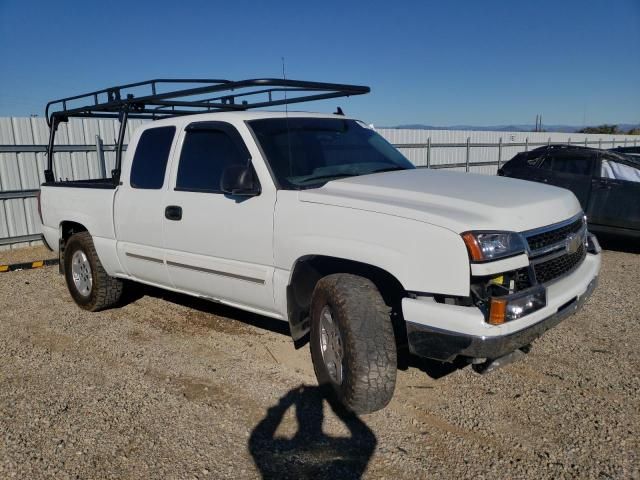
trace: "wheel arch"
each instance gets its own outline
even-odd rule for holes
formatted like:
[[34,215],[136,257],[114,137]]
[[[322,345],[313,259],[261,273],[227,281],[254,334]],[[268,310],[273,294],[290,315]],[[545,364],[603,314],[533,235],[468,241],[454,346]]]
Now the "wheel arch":
[[287,315],[292,337],[297,347],[304,345],[310,327],[309,312],[313,290],[320,279],[330,274],[343,273],[354,274],[371,280],[380,292],[385,302],[392,310],[392,319],[397,342],[406,344],[406,333],[402,319],[401,308],[401,300],[407,293],[399,280],[392,274],[383,268],[370,264],[343,258],[325,255],[306,255],[297,259],[291,271],[290,279],[286,289],[287,297]]
[[59,229],[60,232],[59,237],[61,241],[64,245],[73,234],[85,231],[90,231],[84,225],[78,222],[65,220],[65,221],[60,222]]
[[58,258],[59,260],[58,269],[60,274],[64,274],[65,267],[64,266],[64,253],[66,245],[69,239],[73,235],[80,232],[88,232],[88,229],[81,223],[73,221],[64,220],[59,223]]

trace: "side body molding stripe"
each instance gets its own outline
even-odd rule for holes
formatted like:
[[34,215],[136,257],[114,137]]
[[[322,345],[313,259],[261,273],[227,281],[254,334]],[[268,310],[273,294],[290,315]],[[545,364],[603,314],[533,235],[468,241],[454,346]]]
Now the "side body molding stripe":
[[[217,275],[263,285],[265,284],[265,280],[258,278],[252,277],[216,270],[195,266],[185,264],[171,261],[167,261],[166,264],[170,266],[187,269],[195,271]],[[166,263],[162,259],[136,254],[129,252],[125,252],[126,256],[130,257],[155,263]]]
[[167,265],[176,267],[183,268],[206,273],[232,278],[258,284],[265,284],[265,280],[257,278],[240,275],[206,268],[188,265],[171,261],[166,261]]
[[152,257],[149,257],[141,255],[128,252],[125,252],[126,256],[138,259],[152,262],[157,263],[163,263],[165,262],[161,259],[156,258]]

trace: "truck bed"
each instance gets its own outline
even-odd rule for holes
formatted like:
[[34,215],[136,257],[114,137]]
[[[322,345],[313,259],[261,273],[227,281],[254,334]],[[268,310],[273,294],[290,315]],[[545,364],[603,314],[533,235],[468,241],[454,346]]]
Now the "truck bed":
[[66,222],[72,222],[84,226],[95,238],[108,239],[115,239],[113,219],[113,203],[117,188],[111,179],[99,179],[95,180],[66,181],[58,182],[47,182],[42,185],[40,197],[43,224],[42,230],[48,245],[52,248],[57,249],[61,226]]

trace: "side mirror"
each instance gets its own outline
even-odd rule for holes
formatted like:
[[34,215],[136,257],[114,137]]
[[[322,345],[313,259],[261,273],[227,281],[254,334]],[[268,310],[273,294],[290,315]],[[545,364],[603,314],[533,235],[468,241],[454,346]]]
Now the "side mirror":
[[260,187],[251,165],[229,165],[223,172],[221,179],[221,189],[225,194],[237,196],[255,196],[260,194]]

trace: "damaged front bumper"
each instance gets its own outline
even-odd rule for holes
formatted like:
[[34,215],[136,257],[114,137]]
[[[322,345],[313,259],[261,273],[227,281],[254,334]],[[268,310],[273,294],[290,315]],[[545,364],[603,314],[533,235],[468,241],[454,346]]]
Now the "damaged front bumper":
[[497,359],[528,345],[534,340],[569,316],[576,312],[591,295],[596,286],[600,265],[600,255],[588,254],[582,265],[571,274],[547,288],[548,302],[547,307],[517,320],[498,326],[487,325],[477,308],[448,305],[419,299],[403,299],[403,313],[405,317],[409,347],[412,353],[424,357],[444,361],[452,361],[459,357],[465,357],[469,359]]

